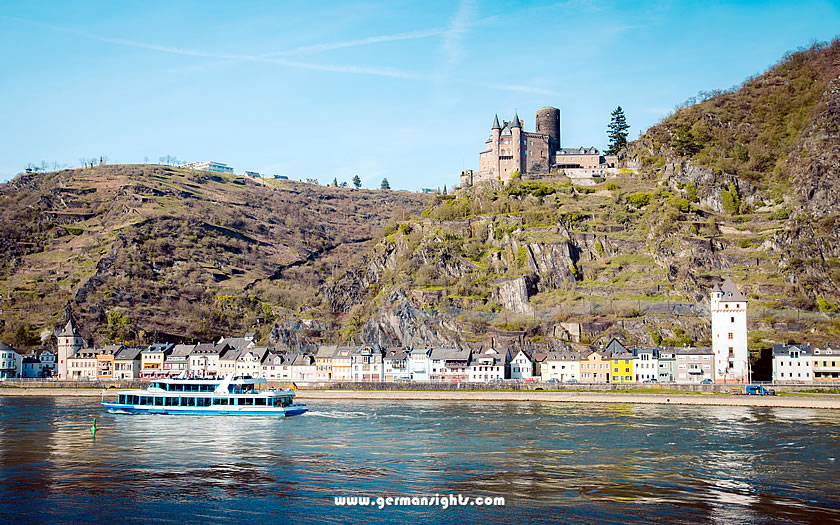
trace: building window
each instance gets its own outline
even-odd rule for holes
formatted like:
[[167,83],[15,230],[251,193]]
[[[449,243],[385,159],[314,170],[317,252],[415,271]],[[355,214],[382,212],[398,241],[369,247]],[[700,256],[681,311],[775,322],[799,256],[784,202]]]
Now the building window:
[[728,333],[728,338],[729,340],[733,340],[734,338],[734,333]]

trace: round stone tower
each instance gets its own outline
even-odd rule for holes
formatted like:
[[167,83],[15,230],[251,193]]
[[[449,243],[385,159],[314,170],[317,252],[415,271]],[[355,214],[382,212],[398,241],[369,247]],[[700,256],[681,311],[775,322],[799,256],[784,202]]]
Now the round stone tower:
[[552,138],[553,138],[556,143],[556,147],[560,148],[560,126],[561,122],[560,117],[560,110],[553,107],[543,107],[536,113],[536,132],[547,135]]

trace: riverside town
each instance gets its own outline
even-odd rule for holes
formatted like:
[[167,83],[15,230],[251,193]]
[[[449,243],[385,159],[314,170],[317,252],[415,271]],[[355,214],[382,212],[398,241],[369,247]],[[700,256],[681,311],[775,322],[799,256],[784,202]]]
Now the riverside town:
[[[22,356],[4,342],[0,348],[0,377],[5,380],[42,378],[77,381],[148,380],[173,377],[218,378],[230,376],[247,376],[274,381],[289,381],[301,384],[393,382],[438,383],[493,383],[516,382],[619,384],[654,383],[699,384],[752,382],[747,346],[747,298],[728,277],[721,285],[715,285],[710,292],[712,337],[712,347],[628,347],[615,337],[603,348],[572,344],[562,351],[537,352],[524,348],[484,348],[480,349],[439,347],[430,348],[321,345],[314,354],[257,346],[254,333],[239,337],[223,337],[215,342],[192,344],[154,343],[145,348],[135,348],[117,344],[88,349],[72,319],[56,334],[57,353],[46,350]],[[783,384],[840,382],[840,345],[775,344],[772,353],[772,382]]]

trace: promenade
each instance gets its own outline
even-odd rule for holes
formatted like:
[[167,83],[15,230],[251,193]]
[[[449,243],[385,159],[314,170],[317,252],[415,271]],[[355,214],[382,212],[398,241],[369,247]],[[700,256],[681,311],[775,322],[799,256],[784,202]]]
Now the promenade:
[[[522,391],[420,390],[345,390],[301,389],[296,392],[299,400],[389,400],[458,401],[592,403],[616,403],[726,406],[744,406],[823,409],[840,409],[840,395],[828,394],[793,394],[770,396],[695,393],[689,394],[664,392],[660,393],[646,393],[595,391]],[[96,397],[108,399],[115,398],[117,390],[113,388],[104,391],[100,388],[64,388],[34,387],[0,388],[0,396]]]

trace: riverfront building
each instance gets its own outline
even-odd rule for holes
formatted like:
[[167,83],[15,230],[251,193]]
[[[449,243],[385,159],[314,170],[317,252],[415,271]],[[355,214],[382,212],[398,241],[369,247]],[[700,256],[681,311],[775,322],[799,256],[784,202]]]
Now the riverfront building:
[[814,346],[812,360],[813,379],[817,382],[835,382],[840,381],[840,344],[820,344]]
[[813,378],[812,371],[813,355],[810,345],[804,344],[779,344],[772,347],[772,380],[775,382],[810,382]]
[[57,363],[58,379],[63,380],[71,377],[68,372],[69,366],[68,359],[84,347],[84,342],[77,328],[74,324],[71,317],[68,321],[63,330],[58,333],[57,338]]
[[710,298],[712,333],[712,348],[714,355],[714,379],[719,382],[747,382],[749,377],[749,354],[747,344],[747,298],[736,286],[729,277],[721,286],[716,285],[711,289]]

